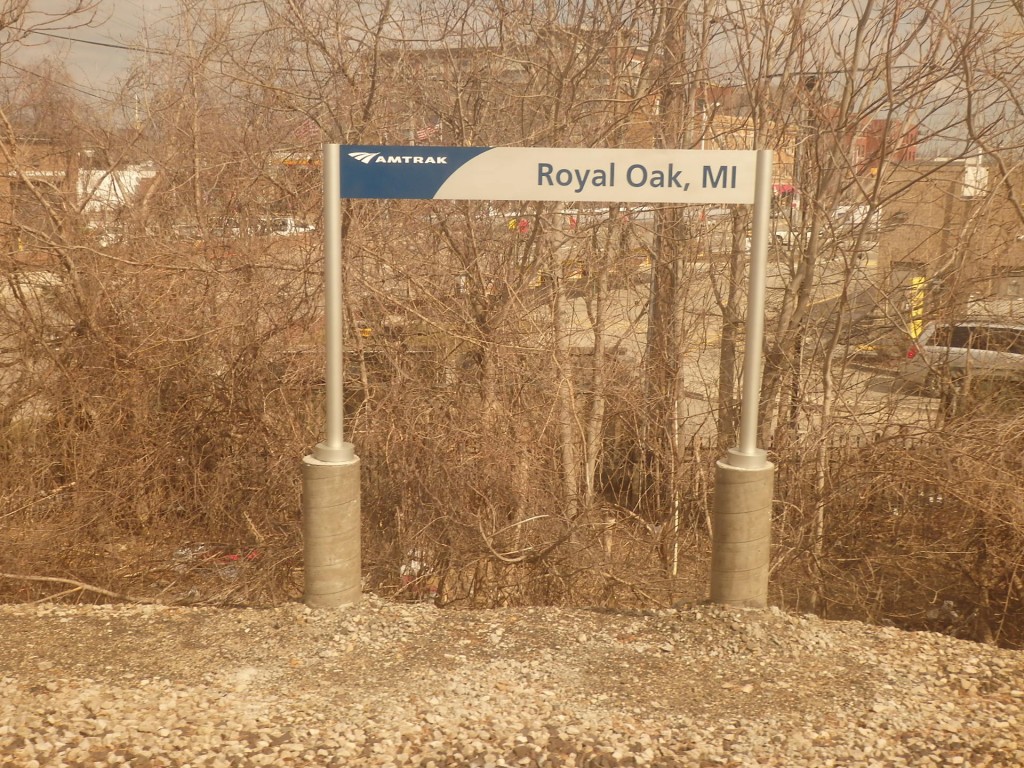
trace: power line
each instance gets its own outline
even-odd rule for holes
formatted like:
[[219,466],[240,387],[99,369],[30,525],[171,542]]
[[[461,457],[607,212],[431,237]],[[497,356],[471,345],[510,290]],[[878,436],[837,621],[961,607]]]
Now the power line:
[[78,93],[90,98],[111,103],[116,103],[116,95],[114,91],[100,89],[108,96],[101,96],[97,90],[89,91],[71,84],[54,79],[27,68],[19,66],[7,60],[4,65],[19,72],[39,78],[48,80],[52,84]]
[[57,34],[35,30],[30,31],[38,35],[69,42],[141,53],[165,55],[172,55],[169,51],[132,45],[98,41]]
[[[31,33],[63,41],[81,44],[127,51],[136,53],[153,54],[164,56],[175,56],[175,52],[162,49],[115,43],[103,42],[34,30],[30,30]],[[279,71],[303,73],[308,74],[316,72],[316,70],[302,67],[276,67]],[[221,65],[232,63],[226,60],[214,60],[209,63]]]

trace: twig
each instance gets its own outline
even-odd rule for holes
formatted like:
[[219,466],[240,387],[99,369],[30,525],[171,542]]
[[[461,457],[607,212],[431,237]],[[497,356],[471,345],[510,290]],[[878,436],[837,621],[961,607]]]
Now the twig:
[[637,585],[629,582],[606,571],[602,571],[601,576],[608,580],[628,588],[638,595],[648,600],[652,603],[660,608],[668,608],[669,606],[663,601],[658,599],[641,588]]
[[31,602],[37,604],[57,600],[67,595],[73,594],[83,591],[77,587],[73,587],[68,589],[49,595],[40,598]]
[[37,496],[21,506],[7,512],[2,516],[5,518],[15,515],[39,503],[56,496],[74,487],[77,484],[73,481],[51,490],[40,492]]
[[70,585],[73,589],[66,592],[79,590],[92,592],[123,601],[135,603],[153,604],[158,602],[147,598],[140,598],[117,593],[109,590],[72,579],[42,576],[34,576],[6,573],[0,573],[0,578]]

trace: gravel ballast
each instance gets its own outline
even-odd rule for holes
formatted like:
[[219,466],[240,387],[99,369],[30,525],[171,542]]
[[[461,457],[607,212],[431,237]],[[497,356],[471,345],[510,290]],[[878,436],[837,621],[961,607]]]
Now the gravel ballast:
[[0,765],[26,768],[109,765],[242,768],[250,766],[636,766],[1024,766],[1024,654],[946,637],[782,613],[700,606],[638,613],[547,608],[460,611],[386,602],[368,594],[355,606],[315,612],[297,604],[266,610],[131,606],[0,605]]

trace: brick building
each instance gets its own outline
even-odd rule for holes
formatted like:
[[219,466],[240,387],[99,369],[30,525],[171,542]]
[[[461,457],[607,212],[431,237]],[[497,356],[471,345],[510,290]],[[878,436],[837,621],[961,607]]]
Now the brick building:
[[68,180],[77,174],[77,155],[64,151],[49,141],[29,138],[4,146],[0,152],[0,242],[7,268],[31,261],[39,241],[51,238],[60,224],[50,212],[64,210],[62,201],[70,191],[67,186]]
[[[893,289],[907,290],[915,278],[923,278],[925,287],[925,314],[963,309],[970,300],[1024,298],[1024,224],[993,167],[981,158],[965,160],[943,160],[907,162],[895,168],[882,191],[893,190],[893,197],[884,203],[878,242],[878,263]],[[1012,180],[1019,196],[1024,180],[1019,175]]]

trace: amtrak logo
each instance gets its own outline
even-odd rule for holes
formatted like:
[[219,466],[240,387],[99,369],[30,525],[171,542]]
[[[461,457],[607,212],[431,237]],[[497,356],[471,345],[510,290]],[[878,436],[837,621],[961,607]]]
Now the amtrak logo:
[[373,152],[351,152],[349,156],[365,164],[369,164],[373,159],[379,155],[379,153]]
[[373,164],[420,164],[447,165],[448,156],[419,156],[383,154],[378,152],[359,151],[348,153],[350,157],[366,165]]

